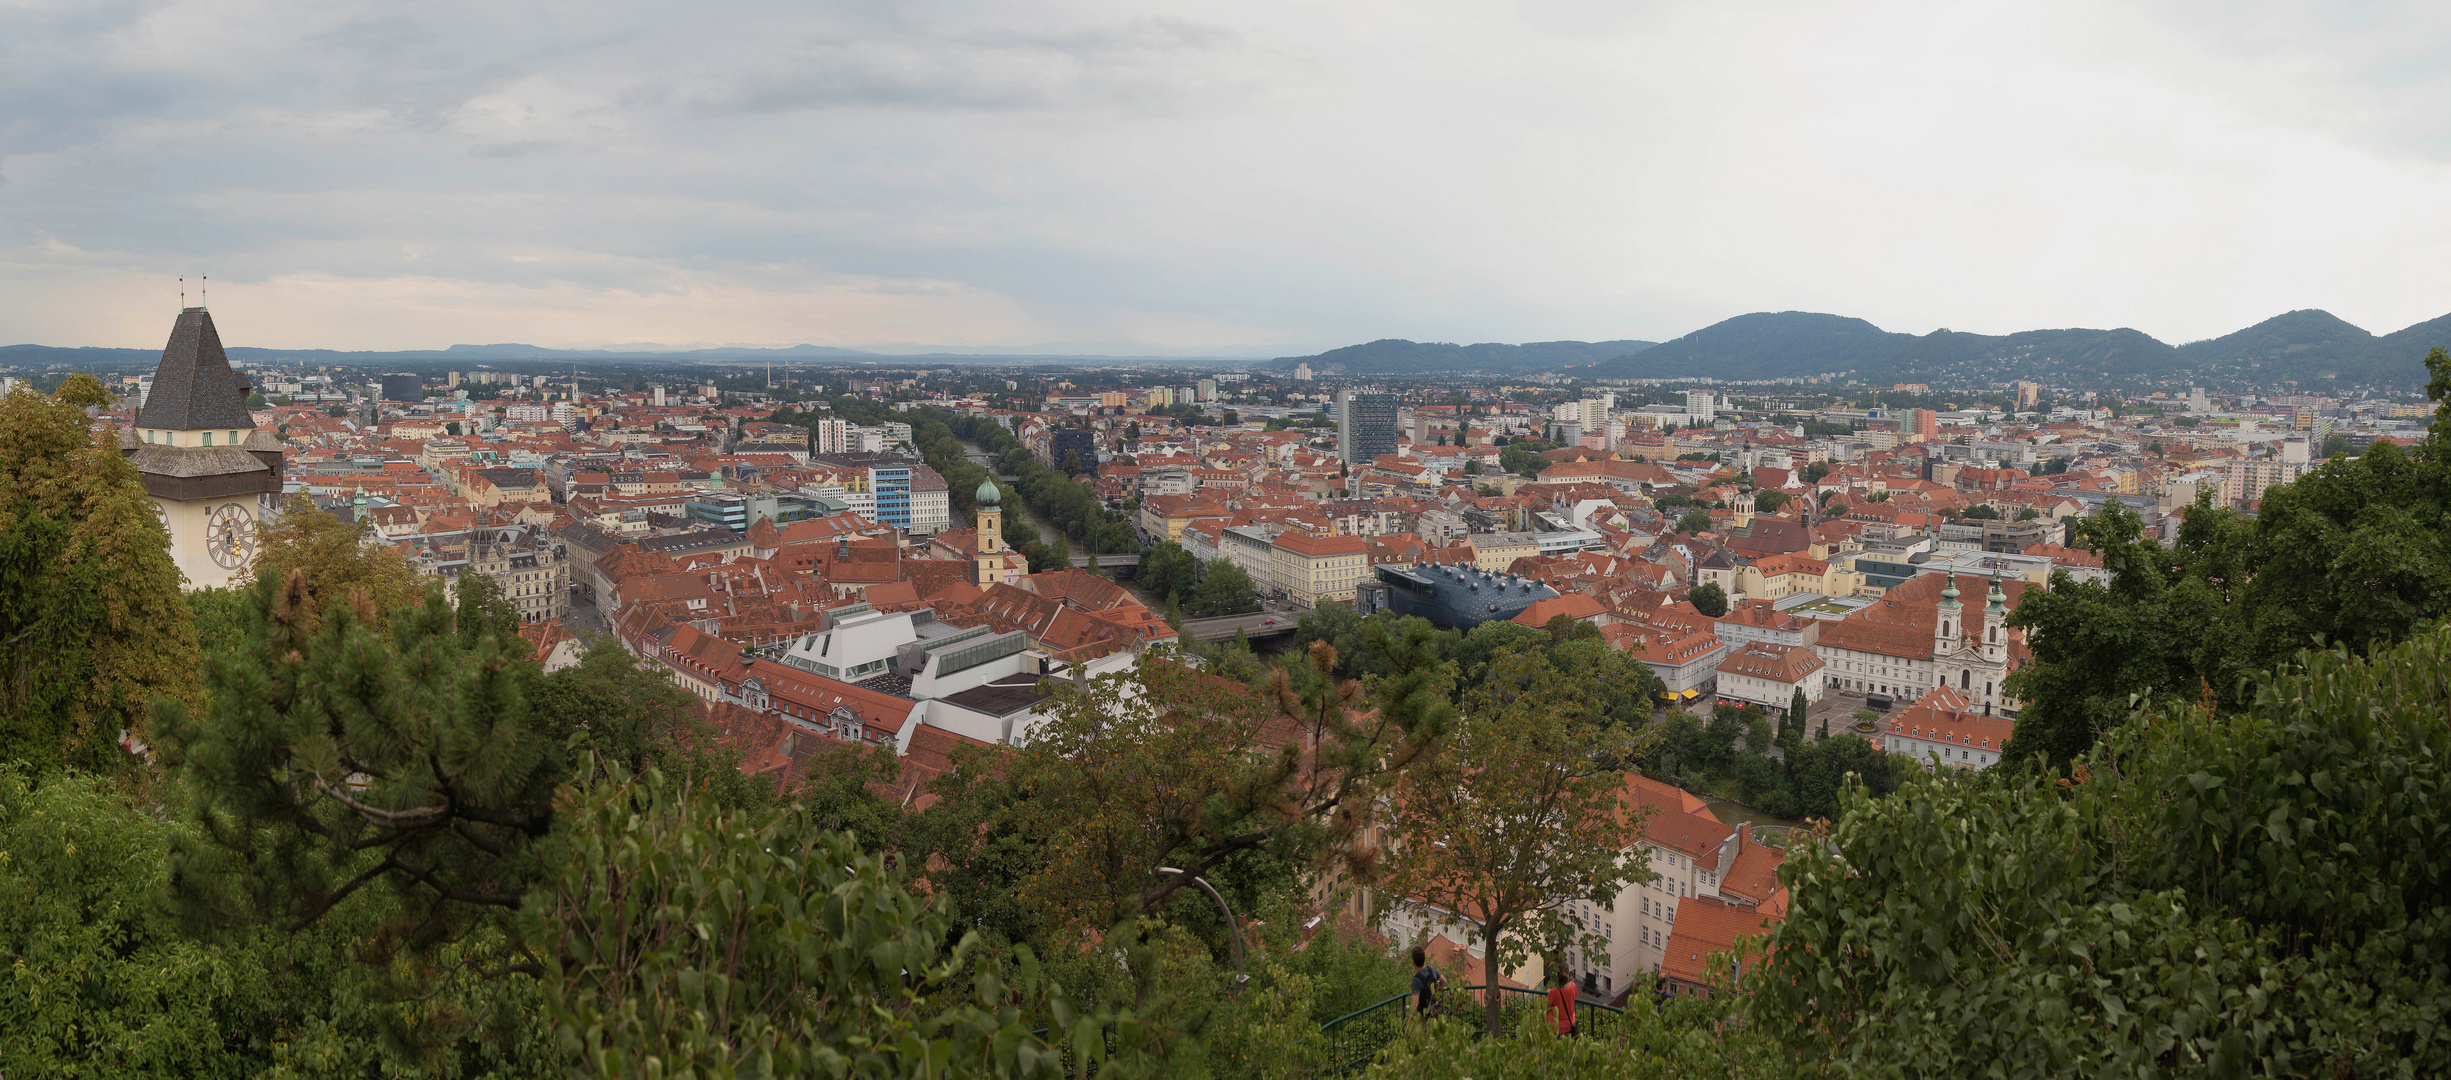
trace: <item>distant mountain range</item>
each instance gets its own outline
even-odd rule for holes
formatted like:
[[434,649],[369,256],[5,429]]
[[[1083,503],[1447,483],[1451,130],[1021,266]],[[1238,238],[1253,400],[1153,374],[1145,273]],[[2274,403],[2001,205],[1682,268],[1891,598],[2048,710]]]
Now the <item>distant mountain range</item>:
[[1732,318],[1670,341],[1545,342],[1520,345],[1423,343],[1388,339],[1272,362],[1272,366],[1339,367],[1351,374],[1414,374],[1465,370],[1500,374],[1569,369],[1597,378],[1667,378],[1697,376],[1744,380],[1847,373],[1863,381],[1995,380],[2009,374],[2079,384],[2185,378],[2271,382],[2293,379],[2309,387],[2406,387],[2426,381],[2422,358],[2433,346],[2451,347],[2451,314],[2379,337],[2321,310],[2293,311],[2220,338],[2175,347],[2134,329],[2058,329],[1987,335],[1940,330],[1920,336],[1886,331],[1863,319],[1807,312],[1755,313]]
[[[772,349],[731,347],[706,349],[631,351],[554,349],[515,343],[480,345],[458,344],[442,350],[348,351],[321,349],[274,349],[240,346],[227,347],[228,356],[241,361],[290,360],[304,362],[361,364],[419,361],[448,361],[471,362],[525,360],[630,360],[668,359],[764,362],[857,358],[884,359],[883,354],[806,344]],[[0,367],[63,363],[81,367],[118,366],[148,368],[160,359],[160,350],[27,345],[0,346]]]
[[[803,344],[776,348],[734,347],[674,349],[643,346],[632,349],[558,349],[515,343],[479,345],[461,344],[440,350],[346,351],[323,349],[275,349],[229,345],[227,355],[242,362],[287,361],[305,363],[358,365],[469,364],[528,361],[653,361],[769,363],[874,362],[890,366],[915,361],[950,364],[1053,361],[1103,363],[1164,359],[1199,364],[1248,364],[1250,359],[1202,356],[1124,356],[1093,352],[1033,352],[1018,349],[1000,353],[977,348],[930,353],[897,346],[895,352],[877,352]],[[159,360],[159,350],[22,344],[0,347],[0,368],[62,364],[89,370],[149,370]]]
[[1348,372],[1374,374],[1414,374],[1451,371],[1522,372],[1584,366],[1611,361],[1652,348],[1653,342],[1634,340],[1595,342],[1563,341],[1516,344],[1479,344],[1421,343],[1398,339],[1382,340],[1330,350],[1313,356],[1281,358],[1275,364],[1286,368],[1305,361],[1315,368],[1341,366]]
[[[581,360],[767,363],[1077,363],[1108,365],[1138,362],[1256,364],[1285,370],[1302,363],[1357,375],[1569,372],[1595,378],[1709,378],[1741,380],[1844,374],[1865,383],[1951,381],[1996,382],[2011,376],[2078,386],[2170,380],[2271,385],[2293,379],[2309,390],[2418,387],[2427,380],[2421,359],[2431,347],[2451,347],[2451,314],[2378,336],[2319,309],[2289,312],[2219,338],[2173,346],[2134,329],[2055,329],[1988,335],[1939,330],[1923,335],[1888,332],[1861,318],[1795,311],[1741,315],[1662,343],[1634,340],[1461,344],[1384,339],[1308,355],[1253,361],[1219,357],[1129,357],[1091,353],[958,353],[875,352],[804,344],[780,348],[636,349],[574,350],[510,343],[389,352],[229,347],[234,360],[361,365],[463,365]],[[86,370],[148,371],[160,356],[157,350],[0,345],[0,368],[62,364]]]

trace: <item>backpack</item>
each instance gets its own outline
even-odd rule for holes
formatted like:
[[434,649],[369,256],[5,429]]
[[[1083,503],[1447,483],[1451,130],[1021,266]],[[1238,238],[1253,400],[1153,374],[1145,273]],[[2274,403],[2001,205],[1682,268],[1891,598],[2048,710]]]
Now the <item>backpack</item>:
[[1421,1016],[1426,1019],[1445,1015],[1445,1002],[1439,992],[1444,980],[1443,975],[1433,966],[1425,966],[1423,970],[1427,975],[1428,1004],[1421,1009]]

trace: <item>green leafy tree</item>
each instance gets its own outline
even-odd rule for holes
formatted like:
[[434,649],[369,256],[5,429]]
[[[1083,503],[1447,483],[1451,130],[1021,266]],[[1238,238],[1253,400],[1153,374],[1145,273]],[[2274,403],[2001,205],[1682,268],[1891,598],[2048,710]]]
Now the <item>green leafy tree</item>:
[[1060,683],[1042,710],[1043,727],[1009,763],[1010,777],[1033,796],[1014,808],[1026,816],[1025,832],[1046,837],[1046,856],[1024,892],[1058,923],[1099,928],[1162,905],[1180,889],[1245,853],[1263,853],[1286,865],[1312,864],[1322,873],[1367,873],[1374,854],[1365,840],[1368,811],[1395,778],[1437,749],[1451,708],[1443,694],[1422,689],[1443,668],[1423,637],[1381,642],[1381,650],[1398,659],[1397,675],[1382,682],[1375,710],[1361,682],[1335,679],[1333,649],[1313,643],[1306,684],[1299,688],[1280,670],[1262,695],[1174,664],[1144,659],[1128,671],[1099,676],[1080,687]]
[[1677,522],[1677,531],[1693,535],[1698,535],[1710,531],[1712,524],[1711,518],[1707,512],[1697,509],[1682,516]]
[[1527,647],[1508,645],[1492,656],[1471,682],[1472,692],[1493,706],[1533,708],[1598,728],[1621,727],[1629,731],[1643,727],[1650,719],[1651,703],[1664,688],[1650,667],[1609,644],[1590,623],[1574,623],[1560,639]]
[[969,932],[958,938],[944,901],[914,895],[884,861],[846,834],[827,831],[806,806],[730,811],[692,799],[684,785],[652,772],[632,784],[619,775],[585,788],[558,871],[521,912],[527,939],[551,959],[547,1009],[584,1075],[1059,1076],[1063,1065],[1056,1048],[1029,1033],[1039,1014],[1020,1005],[1047,1006],[1060,1040],[1079,1027],[1088,1034],[1079,1050],[1101,1057],[1107,1018],[1077,1014],[1061,1000],[1046,1002],[1035,962],[1025,950],[1009,970]]
[[1756,512],[1765,514],[1774,513],[1788,504],[1790,496],[1785,492],[1773,490],[1762,490],[1755,493],[1753,501]]
[[[2010,622],[2026,628],[2035,661],[2011,676],[2008,690],[2026,703],[2010,753],[2056,763],[2071,761],[2124,716],[2130,695],[2193,701],[2207,695],[2234,707],[2246,704],[2245,673],[2282,662],[2297,649],[2318,641],[2347,643],[2359,650],[2402,639],[2451,611],[2451,553],[2443,539],[2451,513],[2451,466],[2446,466],[2446,423],[2440,419],[2413,453],[2384,442],[2357,458],[2333,459],[2296,482],[2271,489],[2252,524],[2202,498],[2185,513],[2177,544],[2169,550],[2141,538],[2141,523],[2117,505],[2075,524],[2076,543],[2103,554],[2109,584],[2054,579],[2051,591],[2027,597]],[[2429,358],[2438,398],[2451,384],[2451,362],[2438,351]]]
[[[1631,741],[1548,708],[1538,695],[1478,702],[1459,716],[1448,752],[1407,774],[1388,802],[1387,822],[1393,838],[1388,892],[1452,916],[1483,950],[1482,985],[1496,987],[1501,973],[1539,954],[1605,950],[1609,943],[1571,917],[1576,903],[1610,904],[1626,884],[1648,879],[1646,864],[1625,857],[1640,832],[1642,811],[1626,797],[1626,775],[1610,766],[1634,755]],[[1485,1030],[1493,1036],[1502,1031],[1500,994],[1486,994]]]
[[[374,906],[297,934],[255,930],[197,938],[157,901],[167,884],[173,847],[192,828],[118,782],[68,770],[35,781],[21,768],[0,766],[0,954],[10,965],[0,985],[0,1057],[15,1074],[128,1077],[401,1075],[536,1076],[557,1063],[534,982],[485,979],[447,954],[436,959],[446,972],[424,980],[414,997],[398,993],[394,969],[359,963],[362,945],[382,935],[397,912]],[[161,785],[151,792],[178,796],[177,785]]]
[[2436,847],[2451,785],[2451,699],[2441,673],[2451,667],[2451,634],[2439,630],[2356,657],[2344,646],[2304,654],[2258,685],[2243,709],[2164,701],[2125,720],[2065,778],[2014,768],[1919,780],[1881,801],[1853,793],[1829,843],[1791,848],[1784,874],[1794,898],[1769,958],[1745,980],[1761,1027],[1831,1075],[1975,1075],[2015,1063],[2008,1074],[2420,1076],[2451,1070],[2442,956],[2451,951],[2451,867]]
[[106,424],[97,431],[85,409],[108,403],[108,395],[90,375],[77,374],[46,397],[21,386],[0,400],[0,761],[22,762],[40,769],[72,764],[99,771],[118,771],[128,759],[117,743],[123,732],[140,731],[151,700],[162,696],[192,705],[202,700],[194,624],[180,593],[181,575],[167,553],[168,538],[137,474],[117,446],[118,432]]
[[1723,617],[1729,609],[1729,601],[1724,589],[1717,582],[1705,582],[1693,587],[1689,592],[1689,600],[1700,614],[1713,618]]
[[1143,550],[1137,573],[1141,585],[1162,600],[1177,600],[1189,598],[1199,583],[1204,568],[1192,554],[1172,541],[1161,541]]
[[1259,611],[1261,606],[1256,587],[1241,566],[1229,560],[1219,559],[1209,564],[1192,593],[1187,608],[1193,615],[1204,618],[1247,613]]
[[277,581],[286,581],[293,571],[302,573],[309,609],[318,614],[331,603],[363,595],[374,612],[385,613],[416,607],[432,580],[391,546],[369,542],[374,535],[371,521],[344,522],[316,506],[304,491],[289,494],[277,518],[257,525],[257,543],[248,572],[255,578],[269,573]]

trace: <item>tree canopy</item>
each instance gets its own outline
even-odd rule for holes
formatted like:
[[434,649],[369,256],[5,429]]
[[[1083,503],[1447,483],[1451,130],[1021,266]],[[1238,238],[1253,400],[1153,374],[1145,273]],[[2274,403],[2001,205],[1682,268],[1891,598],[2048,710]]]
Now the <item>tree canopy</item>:
[[[2114,501],[2075,526],[2078,544],[2102,554],[2110,582],[2075,581],[2060,571],[2049,590],[2028,595],[2010,622],[2027,630],[2034,661],[2011,676],[2008,690],[2026,703],[2009,754],[2061,764],[2077,757],[2124,717],[2130,695],[2190,701],[2206,696],[2231,707],[2243,706],[2255,693],[2251,673],[2271,670],[2310,645],[2338,642],[2360,651],[2401,640],[2451,612],[2451,450],[2451,406],[2443,408],[2425,440],[2410,452],[2384,441],[2356,458],[2333,458],[2294,482],[2269,489],[2252,521],[2211,503],[2209,492],[2186,512],[2173,548],[2144,539],[2139,518]],[[2435,400],[2451,397],[2451,358],[2438,349],[2427,357]]]
[[180,590],[182,576],[168,554],[168,536],[137,474],[119,449],[116,429],[94,423],[85,410],[109,401],[94,378],[78,373],[46,397],[22,386],[0,399],[0,659],[0,759],[45,768],[68,764],[115,773],[127,760],[118,743],[123,733],[141,733],[145,713],[156,696],[196,705],[202,697],[196,635]]
[[1771,936],[1772,958],[1746,981],[1768,1030],[1836,1075],[1892,1075],[1902,1061],[1932,1075],[2056,1076],[2078,1074],[2433,1075],[2451,1067],[2451,976],[2441,960],[2451,949],[2451,862],[2441,858],[2451,755],[2451,695],[2440,675],[2451,668],[2451,633],[2438,630],[2359,659],[2345,645],[2303,654],[2285,671],[2260,681],[2245,707],[2167,701],[2126,717],[2056,781],[2038,769],[2000,768],[1918,782],[1880,801],[1856,791],[1828,844],[1790,849],[1791,917]]

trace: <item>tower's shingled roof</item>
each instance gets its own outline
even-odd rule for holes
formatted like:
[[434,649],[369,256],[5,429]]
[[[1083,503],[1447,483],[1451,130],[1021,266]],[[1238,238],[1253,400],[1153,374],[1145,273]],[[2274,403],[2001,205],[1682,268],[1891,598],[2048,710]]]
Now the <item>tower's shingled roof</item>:
[[255,425],[245,405],[244,385],[231,367],[208,312],[201,307],[184,309],[179,315],[154,376],[152,387],[138,417],[137,427],[169,430],[252,429]]

